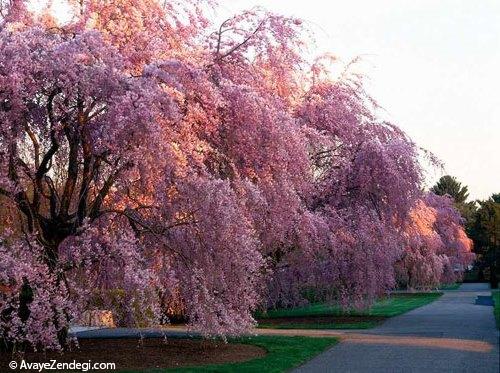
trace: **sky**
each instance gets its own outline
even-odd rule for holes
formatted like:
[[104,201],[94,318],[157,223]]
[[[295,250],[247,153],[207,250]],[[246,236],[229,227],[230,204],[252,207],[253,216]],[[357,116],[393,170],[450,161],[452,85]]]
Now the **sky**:
[[367,90],[385,110],[384,114],[406,131],[417,144],[435,154],[444,164],[444,170],[428,170],[427,183],[431,186],[442,174],[451,174],[469,187],[470,199],[484,199],[500,189],[500,0],[417,0],[351,0],[347,1],[293,0],[284,1],[258,0],[221,0],[216,16],[225,19],[229,15],[257,6],[282,14],[301,17],[316,35],[317,53],[331,52],[346,62],[359,55],[363,60],[363,71],[367,76]]
[[[209,16],[220,23],[231,15],[259,6],[278,13],[302,18],[316,36],[316,54],[332,53],[346,62],[358,56],[362,58],[367,90],[384,109],[382,115],[404,129],[418,145],[431,152],[444,163],[444,170],[427,167],[427,186],[432,186],[442,174],[450,174],[469,187],[470,199],[484,199],[500,189],[500,0],[351,0],[347,1],[333,0],[220,0],[215,14]],[[62,13],[63,7],[56,5]]]

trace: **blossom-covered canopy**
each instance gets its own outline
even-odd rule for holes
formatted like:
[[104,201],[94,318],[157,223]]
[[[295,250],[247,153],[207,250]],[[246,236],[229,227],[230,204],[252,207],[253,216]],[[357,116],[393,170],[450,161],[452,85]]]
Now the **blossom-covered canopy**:
[[[62,25],[47,12],[31,14],[22,0],[15,0],[2,9],[0,32],[0,207],[2,212],[0,250],[0,338],[12,344],[26,342],[37,348],[63,348],[67,341],[67,327],[86,310],[98,308],[111,309],[118,325],[145,325],[162,322],[177,314],[206,335],[232,335],[244,332],[254,324],[252,313],[257,307],[290,306],[315,298],[362,307],[394,286],[397,272],[411,274],[410,284],[442,281],[451,271],[442,271],[430,280],[426,279],[436,267],[467,262],[469,247],[452,206],[432,196],[422,197],[418,148],[397,126],[377,119],[377,107],[349,67],[337,78],[328,73],[328,59],[320,58],[311,64],[304,56],[307,42],[301,21],[258,10],[245,12],[214,26],[203,14],[210,3],[143,0],[75,1],[73,20]],[[436,218],[425,232],[413,228],[422,209],[433,209]],[[439,257],[431,271],[418,269],[427,259],[413,258],[423,246]],[[443,244],[434,245],[438,234]]]

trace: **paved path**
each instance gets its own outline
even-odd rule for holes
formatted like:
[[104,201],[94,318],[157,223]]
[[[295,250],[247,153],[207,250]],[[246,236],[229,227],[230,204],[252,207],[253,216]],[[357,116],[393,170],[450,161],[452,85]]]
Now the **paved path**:
[[385,372],[415,372],[434,373],[454,372],[495,373],[500,372],[499,363],[499,334],[495,326],[492,307],[474,304],[477,295],[490,295],[488,284],[464,284],[456,291],[446,291],[444,295],[433,303],[388,320],[384,324],[361,334],[356,332],[341,334],[342,342],[294,371],[298,373],[311,372]]
[[[296,372],[339,372],[379,372],[383,373],[404,372],[444,373],[449,372],[499,373],[499,334],[495,326],[492,307],[473,304],[478,295],[490,295],[489,287],[485,284],[463,284],[459,290],[445,292],[441,298],[430,304],[396,317],[389,319],[379,327],[362,332],[350,330],[289,330],[255,329],[253,333],[263,335],[280,335],[333,336],[341,338],[342,342],[294,371]],[[160,329],[133,329],[123,328],[88,330],[75,328],[73,332],[80,338],[136,338],[140,337],[187,336],[197,334],[188,332],[184,327],[169,327]]]

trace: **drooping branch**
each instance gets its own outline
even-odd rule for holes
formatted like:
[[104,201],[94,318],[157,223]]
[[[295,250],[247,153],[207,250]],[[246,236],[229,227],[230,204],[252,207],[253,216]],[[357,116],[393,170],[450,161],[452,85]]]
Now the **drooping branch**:
[[65,184],[61,200],[60,214],[63,216],[67,216],[78,177],[78,171],[79,167],[78,165],[79,143],[79,138],[78,129],[66,127],[65,130],[66,137],[68,141],[69,147],[69,152],[67,168],[67,175]]
[[87,214],[87,210],[88,196],[93,175],[96,173],[99,168],[100,160],[93,157],[89,148],[89,144],[83,140],[83,156],[84,160],[82,178],[79,194],[77,212],[77,216],[80,223],[81,223]]
[[56,121],[54,113],[54,109],[53,105],[55,97],[62,91],[57,88],[50,94],[47,100],[46,108],[49,120],[50,128],[50,134],[51,146],[43,157],[38,168],[36,173],[36,177],[41,179],[43,175],[49,171],[52,158],[59,149],[60,145],[57,139],[56,134]]
[[50,193],[49,197],[50,209],[50,215],[53,220],[56,217],[57,213],[57,209],[60,202],[58,194],[53,181],[50,177],[46,175],[44,178],[47,185],[48,185]]
[[115,182],[119,174],[123,169],[127,165],[118,166],[120,159],[115,162],[116,171],[112,172],[108,177],[99,191],[92,204],[90,210],[89,217],[93,220],[100,216],[100,211],[103,203],[111,188]]
[[27,125],[26,124],[25,130],[29,137],[32,143],[34,151],[33,155],[34,159],[35,168],[38,169],[40,165],[40,145],[36,135],[31,128]]
[[217,56],[221,55],[220,54],[221,43],[222,39],[222,34],[227,30],[223,30],[223,27],[232,19],[228,19],[221,23],[221,24],[218,31],[217,36],[216,55]]
[[67,216],[71,203],[74,191],[77,183],[79,167],[78,160],[81,137],[81,131],[82,133],[87,120],[87,119],[84,113],[84,106],[83,99],[79,97],[77,101],[77,124],[73,127],[67,126],[65,129],[65,133],[69,146],[69,152],[67,173],[67,177],[61,201],[61,213],[63,216]]
[[[56,130],[56,121],[54,113],[54,99],[62,90],[56,87],[49,95],[47,99],[46,109],[48,116],[50,128],[50,138],[51,144],[41,161],[38,161],[40,155],[35,153],[37,161],[35,160],[36,169],[33,194],[33,205],[34,211],[38,213],[40,206],[41,200],[40,200],[43,189],[42,181],[46,173],[50,170],[52,163],[52,159],[53,157],[59,149],[60,145],[57,139]],[[38,142],[33,141],[32,139],[36,150]],[[33,138],[36,140],[36,137]]]
[[[255,29],[255,30],[248,35],[243,41],[238,44],[234,46],[228,51],[224,53],[221,56],[220,51],[220,39],[219,41],[217,49],[217,53],[216,62],[220,62],[225,58],[229,56],[239,49],[244,46],[260,31],[267,20],[268,19],[263,19],[259,24]],[[221,34],[219,31],[219,39]]]

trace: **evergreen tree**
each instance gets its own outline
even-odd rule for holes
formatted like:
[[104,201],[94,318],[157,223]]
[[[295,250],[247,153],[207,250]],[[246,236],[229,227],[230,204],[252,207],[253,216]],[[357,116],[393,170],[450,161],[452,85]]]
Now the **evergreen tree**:
[[500,194],[493,194],[487,201],[479,201],[479,208],[475,215],[475,220],[470,231],[470,235],[474,242],[474,250],[478,256],[478,262],[481,269],[489,268],[490,276],[490,282],[493,288],[496,288],[500,279]]
[[449,175],[444,175],[446,176],[441,177],[437,183],[431,189],[432,192],[438,195],[443,195],[447,194],[451,196],[457,204],[463,203],[466,201],[469,195],[467,186],[463,186],[456,178]]

